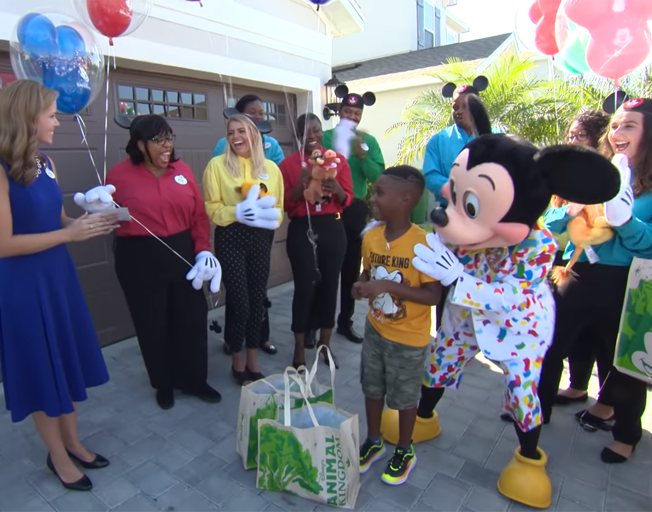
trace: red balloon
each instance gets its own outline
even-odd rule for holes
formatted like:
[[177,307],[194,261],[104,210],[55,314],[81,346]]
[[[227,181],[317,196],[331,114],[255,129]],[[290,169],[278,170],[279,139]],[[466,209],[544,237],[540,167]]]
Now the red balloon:
[[89,16],[95,28],[102,34],[110,38],[117,37],[123,34],[129,27],[131,23],[133,15],[133,10],[131,0],[87,0],[87,7]]
[[540,21],[543,16],[543,12],[539,6],[539,0],[534,0],[533,4],[529,7],[528,14],[530,19],[532,23],[536,24]]
[[652,48],[652,35],[648,27],[648,19],[636,19],[628,18],[623,20],[621,16],[615,16],[607,20],[603,24],[592,30],[586,54],[589,67],[593,72],[602,77],[617,80],[631,73],[644,63],[649,55]]
[[594,28],[596,28],[615,15],[625,14],[645,20],[652,18],[652,2],[649,0],[565,0],[563,8],[569,19],[577,24],[586,28],[590,31]]
[[545,55],[556,55],[560,51],[559,46],[556,40],[556,23],[557,15],[562,0],[538,0],[538,9],[544,14],[537,23],[535,34],[535,44],[538,50]]

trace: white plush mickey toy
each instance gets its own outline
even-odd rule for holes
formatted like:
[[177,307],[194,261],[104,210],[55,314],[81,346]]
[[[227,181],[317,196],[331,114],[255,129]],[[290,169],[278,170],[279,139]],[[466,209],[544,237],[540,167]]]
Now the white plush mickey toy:
[[[538,444],[542,420],[537,390],[542,361],[551,342],[554,328],[554,302],[547,279],[557,248],[553,236],[539,221],[554,193],[574,203],[593,204],[619,200],[620,178],[618,169],[595,151],[576,146],[555,146],[540,150],[520,136],[491,134],[478,137],[469,143],[456,159],[442,193],[448,201],[447,207],[434,210],[431,215],[437,233],[427,236],[428,246],[420,244],[415,247],[414,267],[450,287],[437,337],[432,344],[413,439],[415,443],[435,438],[441,430],[434,409],[447,387],[457,387],[466,364],[480,351],[504,371],[506,389],[503,410],[511,414],[519,441],[514,457],[499,477],[498,489],[505,496],[533,507],[546,508],[551,504],[551,485],[545,470],[547,457]],[[399,415],[389,412],[383,418],[383,432],[392,430]]]

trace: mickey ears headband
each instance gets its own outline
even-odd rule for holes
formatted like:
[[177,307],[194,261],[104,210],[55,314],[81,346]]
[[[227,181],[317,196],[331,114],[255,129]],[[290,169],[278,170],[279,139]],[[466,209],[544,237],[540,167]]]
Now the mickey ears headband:
[[349,88],[344,84],[337,86],[334,92],[336,97],[342,99],[341,106],[347,106],[362,109],[366,106],[373,106],[376,101],[376,95],[372,92],[366,92],[361,96],[354,93],[349,93]]
[[486,77],[481,75],[475,78],[472,85],[462,85],[458,86],[451,82],[444,85],[442,89],[442,96],[446,98],[455,98],[462,94],[469,94],[469,93],[478,95],[482,91],[486,90],[490,84]]
[[631,99],[624,90],[617,90],[605,99],[602,106],[604,112],[608,114],[612,114],[622,106],[623,109],[627,111],[643,113],[652,115],[652,99],[644,98],[637,98]]
[[259,121],[255,120],[249,116],[240,112],[234,108],[227,108],[222,112],[226,120],[235,115],[244,115],[250,119],[255,125],[258,130],[261,134],[267,134],[272,132],[273,128],[271,124],[267,121]]

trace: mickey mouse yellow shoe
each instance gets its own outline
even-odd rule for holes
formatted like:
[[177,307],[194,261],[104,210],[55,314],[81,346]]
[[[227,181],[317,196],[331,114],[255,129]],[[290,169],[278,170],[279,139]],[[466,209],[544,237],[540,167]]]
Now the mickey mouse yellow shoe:
[[514,456],[501,474],[497,486],[499,492],[510,499],[534,508],[544,509],[550,507],[552,500],[552,490],[551,483],[545,469],[548,461],[546,454],[540,448],[536,448],[541,456],[538,461],[521,456],[520,447],[515,450]]
[[[432,417],[427,419],[421,418],[417,416],[412,438],[413,444],[424,442],[438,437],[441,433],[441,427],[439,421],[437,412],[435,411]],[[381,433],[384,439],[391,444],[397,445],[399,438],[399,415],[397,410],[387,409],[383,414],[381,422]]]

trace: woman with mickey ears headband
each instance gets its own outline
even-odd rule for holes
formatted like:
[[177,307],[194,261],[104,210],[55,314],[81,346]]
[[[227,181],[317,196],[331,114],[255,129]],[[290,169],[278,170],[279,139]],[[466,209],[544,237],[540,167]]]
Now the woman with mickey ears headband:
[[[610,360],[613,361],[627,285],[629,268],[634,257],[652,259],[652,99],[640,98],[624,102],[614,113],[608,132],[601,141],[600,152],[621,169],[621,190],[615,198],[605,204],[605,218],[615,233],[613,239],[584,251],[573,268],[578,277],[558,291],[555,336],[544,360],[539,391],[544,421],[549,423],[563,368],[563,360],[572,352],[581,332],[589,326],[594,332],[596,347],[609,353]],[[613,405],[614,423],[612,431],[614,442],[602,450],[601,458],[604,463],[622,463],[630,458],[642,436],[641,418],[646,408],[647,384],[620,372],[612,367],[601,390]],[[553,231],[560,232],[571,218],[581,212],[581,205],[567,205],[554,212],[549,212],[545,219]],[[608,419],[611,410],[603,404],[598,403],[577,415],[581,425],[595,428],[595,424]],[[612,94],[603,104],[604,111],[613,112],[615,101]],[[605,282],[609,288],[605,294]]]
[[[247,116],[253,121],[261,135],[266,158],[279,166],[285,157],[283,152],[277,140],[269,135],[272,131],[272,126],[267,120],[262,100],[257,95],[249,94],[239,99],[234,108],[225,109],[224,116],[227,120],[231,115],[242,114]],[[270,342],[270,327],[268,310],[272,304],[268,297],[265,297],[262,313],[262,322],[260,348],[268,354],[273,355],[277,353],[277,347]],[[218,142],[213,153],[213,158],[224,154],[227,146],[227,138],[223,137]],[[223,348],[226,355],[232,355],[228,344],[224,341]],[[218,332],[217,320],[214,320],[211,330]],[[275,231],[270,231],[269,235],[273,240]]]
[[[264,378],[258,366],[257,351],[260,341],[263,306],[269,274],[273,231],[279,227],[282,216],[284,190],[281,172],[275,163],[266,159],[263,149],[262,138],[253,121],[246,115],[238,114],[229,117],[227,124],[227,137],[228,143],[225,154],[212,159],[206,168],[203,179],[206,211],[215,228],[215,250],[224,268],[224,283],[226,291],[225,340],[232,353],[232,374],[238,385]],[[241,352],[246,343],[246,358]]]
[[[199,187],[190,167],[176,158],[174,147],[175,135],[165,119],[157,115],[142,115],[131,121],[123,116],[116,116],[116,123],[130,131],[130,139],[126,147],[128,158],[112,167],[107,174],[106,187],[98,187],[75,201],[81,206],[95,191],[97,195],[108,193],[122,207],[126,207],[138,222],[123,223],[116,231],[115,254],[115,270],[127,302],[151,385],[156,391],[156,399],[160,408],[166,410],[174,407],[174,390],[178,389],[205,402],[218,403],[222,396],[207,383],[207,304],[202,283],[209,281],[212,294],[220,290],[221,266],[210,250],[210,226]],[[188,262],[193,262],[193,267],[188,271]]]
[[[451,168],[457,157],[466,144],[478,136],[492,133],[492,129],[489,116],[478,93],[487,89],[489,83],[487,77],[479,76],[474,79],[473,85],[463,85],[457,86],[453,83],[446,83],[442,89],[442,96],[446,98],[452,98],[452,116],[454,121],[453,125],[435,134],[427,144],[423,168],[423,173],[426,180],[426,187],[435,197],[436,202],[444,208],[448,205],[446,199],[442,195],[442,188],[448,181]],[[437,329],[441,325],[443,308],[450,287],[443,287],[440,303],[436,308]]]
[[[338,113],[341,122],[334,128],[323,133],[323,147],[338,152],[346,158],[351,170],[354,198],[350,205],[343,210],[342,217],[347,236],[347,247],[341,273],[340,298],[340,312],[337,319],[337,333],[355,343],[362,343],[363,339],[353,328],[352,319],[356,303],[351,294],[353,286],[359,278],[362,258],[362,233],[367,223],[369,209],[366,200],[369,184],[373,185],[386,168],[380,147],[376,139],[369,134],[357,129],[362,117],[364,106],[374,106],[377,97],[371,92],[367,92],[362,95],[351,93],[345,85],[339,85],[335,91],[336,96],[342,99]],[[308,346],[314,345],[314,330],[307,336]]]

